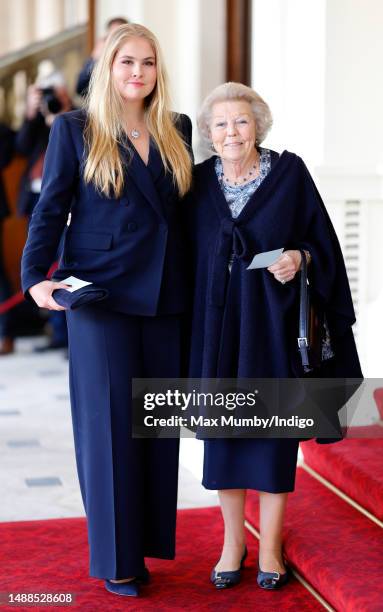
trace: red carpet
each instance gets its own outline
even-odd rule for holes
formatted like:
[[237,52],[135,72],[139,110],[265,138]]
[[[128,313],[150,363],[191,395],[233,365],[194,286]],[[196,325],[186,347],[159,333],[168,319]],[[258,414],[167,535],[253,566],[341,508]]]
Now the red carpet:
[[[179,511],[177,557],[175,562],[150,560],[147,564],[153,575],[151,584],[142,589],[142,596],[138,599],[122,598],[106,593],[102,581],[88,578],[86,532],[84,519],[68,519],[6,523],[0,524],[0,536],[2,555],[0,563],[0,592],[10,591],[37,592],[72,592],[77,594],[75,606],[57,608],[52,606],[36,608],[0,606],[0,610],[77,610],[95,612],[99,610],[104,612],[130,610],[137,612],[149,611],[216,610],[218,606],[222,611],[262,610],[292,612],[298,610],[306,612],[324,609],[301,584],[294,579],[280,591],[270,592],[261,590],[256,584],[257,542],[252,536],[248,536],[249,558],[242,582],[238,587],[220,592],[216,591],[208,579],[212,567],[217,560],[222,539],[222,523],[219,508],[207,509],[185,510]],[[311,544],[309,538],[306,542],[306,549],[310,555]]]
[[[308,474],[301,467],[297,469],[296,490],[288,499],[284,529],[285,539],[285,552],[288,560],[299,572],[336,610],[351,612],[381,612],[383,608],[383,530]],[[259,528],[258,509],[258,494],[253,491],[248,493],[247,518],[257,529]]]
[[[378,518],[383,521],[383,438],[379,439],[346,439],[335,444],[325,445],[319,445],[313,440],[302,443],[301,446],[304,457],[305,463]],[[383,433],[383,428],[380,426],[381,434]]]

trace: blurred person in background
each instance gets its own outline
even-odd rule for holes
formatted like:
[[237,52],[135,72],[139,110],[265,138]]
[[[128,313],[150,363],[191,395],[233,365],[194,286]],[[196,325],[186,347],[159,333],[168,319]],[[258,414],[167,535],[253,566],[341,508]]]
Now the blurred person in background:
[[74,108],[63,75],[57,70],[45,76],[38,77],[35,83],[29,86],[27,92],[26,111],[23,123],[16,135],[15,144],[16,152],[27,158],[27,166],[21,181],[18,200],[18,211],[20,215],[30,217],[39,198],[41,187],[41,182],[44,159],[48,143],[50,130],[55,117]]
[[[5,268],[3,248],[3,236],[4,226],[3,221],[10,213],[5,190],[1,174],[0,175],[0,304],[8,299],[11,294],[11,286]],[[12,311],[8,311],[0,315],[0,355],[6,355],[12,353],[14,349],[14,341],[12,327]],[[0,122],[0,173],[10,162],[13,155],[14,132],[5,125]]]
[[[74,108],[67,87],[64,77],[61,72],[54,70],[49,73],[38,77],[35,83],[29,86],[27,94],[26,114],[20,129],[16,135],[15,144],[16,151],[27,158],[27,166],[21,180],[18,201],[18,213],[30,219],[40,196],[44,160],[49,138],[50,131],[53,121],[57,116]],[[55,349],[65,348],[67,344],[67,331],[65,317],[62,312],[52,312],[49,318],[52,333],[48,344],[34,349],[38,352]]]
[[122,17],[113,17],[106,24],[106,34],[97,40],[90,57],[85,62],[78,77],[76,88],[76,93],[81,96],[85,96],[88,92],[90,79],[95,63],[99,58],[103,50],[107,36],[121,25],[129,23],[129,21]]

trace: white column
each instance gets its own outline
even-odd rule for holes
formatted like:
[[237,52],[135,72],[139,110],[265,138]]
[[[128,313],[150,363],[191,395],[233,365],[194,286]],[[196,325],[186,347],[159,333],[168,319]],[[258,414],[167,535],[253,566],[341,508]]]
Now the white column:
[[33,42],[34,30],[33,24],[34,6],[33,0],[14,0],[11,2],[0,2],[0,23],[4,25],[0,29],[0,55],[4,55],[9,52],[19,49]]
[[34,22],[35,40],[42,40],[59,32],[65,28],[65,0],[34,0]]
[[33,0],[12,0],[12,2],[8,3],[9,9],[9,21],[4,23],[8,23],[8,29],[10,35],[8,51],[20,49],[34,42],[34,4]]
[[[9,52],[12,48],[11,35],[11,31],[9,27],[0,27],[0,56],[5,54]],[[0,2],[0,23],[4,24],[8,24],[10,20],[11,8],[8,2]]]

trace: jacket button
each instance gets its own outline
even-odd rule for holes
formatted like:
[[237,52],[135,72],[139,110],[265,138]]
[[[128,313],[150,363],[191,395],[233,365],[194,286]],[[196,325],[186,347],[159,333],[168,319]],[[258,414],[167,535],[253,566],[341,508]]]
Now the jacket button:
[[128,230],[129,232],[133,232],[136,231],[137,227],[137,226],[136,222],[129,222],[128,225]]

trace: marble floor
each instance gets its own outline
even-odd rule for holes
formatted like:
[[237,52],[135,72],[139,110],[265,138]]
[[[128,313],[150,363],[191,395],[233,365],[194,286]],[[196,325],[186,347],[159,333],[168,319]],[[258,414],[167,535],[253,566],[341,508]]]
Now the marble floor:
[[[38,354],[33,352],[33,348],[46,342],[42,338],[18,339],[15,354],[0,359],[0,521],[8,521],[80,516],[84,514],[76,473],[70,414],[68,383],[68,364],[63,351],[52,351]],[[179,508],[186,508],[218,505],[217,492],[206,491],[201,485],[202,443],[192,439],[181,440],[179,494]]]

